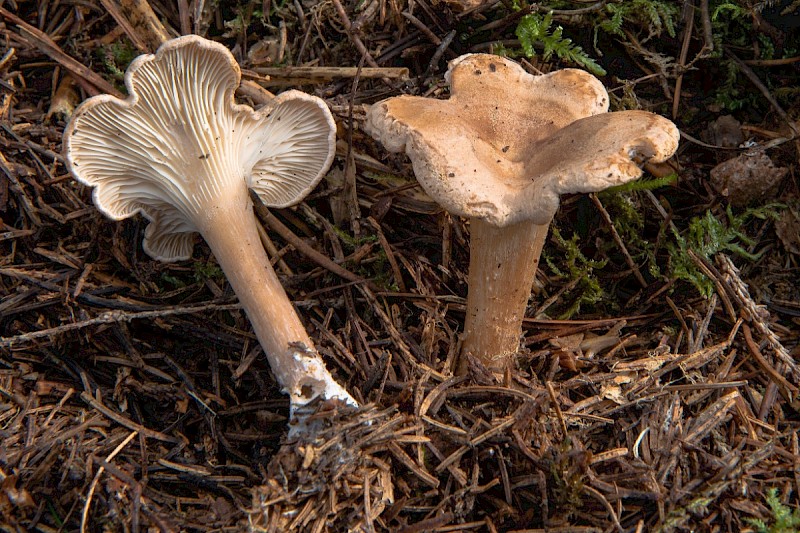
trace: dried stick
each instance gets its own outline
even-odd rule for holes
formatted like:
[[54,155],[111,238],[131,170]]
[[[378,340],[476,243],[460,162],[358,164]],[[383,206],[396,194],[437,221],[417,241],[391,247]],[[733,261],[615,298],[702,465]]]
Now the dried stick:
[[426,70],[426,74],[434,70],[443,55],[450,45],[457,34],[456,30],[451,30],[442,40],[437,49],[433,55]]
[[420,20],[418,18],[408,11],[403,11],[402,16],[408,20],[426,36],[434,45],[439,46],[441,43],[441,39],[432,31]]
[[[93,479],[88,493],[86,499],[81,518],[81,525],[80,529],[81,533],[85,533],[91,502],[97,485],[105,467],[100,466],[97,471]],[[137,432],[133,431],[106,457],[105,461],[107,462],[111,461],[114,457],[124,449],[137,434]]]
[[800,134],[794,122],[788,114],[777,101],[773,96],[770,91],[750,67],[746,64],[727,47],[723,49],[725,53],[735,63],[746,77],[751,81],[767,100],[778,115],[785,121],[796,137]]
[[374,68],[381,68],[371,55],[360,38],[355,32],[352,24],[344,8],[339,0],[332,0],[335,7],[345,29],[354,44],[356,48],[369,65]]
[[180,25],[180,31],[182,35],[186,35],[192,33],[192,27],[190,17],[190,9],[188,0],[178,0],[178,4]]
[[143,436],[163,442],[177,444],[183,441],[179,438],[170,436],[158,431],[150,429],[141,425],[110,409],[96,399],[88,392],[85,391],[81,393],[81,399],[87,403],[93,408],[122,426],[142,434]]
[[349,67],[340,67],[324,66],[320,67],[298,66],[287,66],[285,67],[256,67],[250,70],[256,73],[269,76],[273,78],[280,78],[284,80],[259,80],[263,83],[270,84],[282,84],[296,78],[317,81],[322,81],[359,76],[361,78],[387,78],[407,80],[409,76],[409,70],[404,67],[383,67],[367,68]]
[[746,65],[755,66],[768,67],[779,66],[783,66],[795,63],[800,61],[800,56],[789,57],[791,58],[769,59],[758,59],[742,60]]
[[397,262],[390,244],[383,233],[380,223],[370,216],[366,219],[373,227],[375,229],[379,242],[385,253],[390,266],[392,270],[395,281],[400,292],[406,292],[406,287],[402,277],[402,273]]
[[[688,51],[693,31],[694,21],[694,3],[690,2],[689,4],[685,4],[685,10],[684,17],[685,27],[683,35],[683,39],[678,64],[680,67],[685,68]],[[681,94],[684,75],[682,71],[677,77],[673,94],[672,116],[674,120],[677,117]]]
[[356,275],[333,261],[313,248],[295,234],[275,217],[261,202],[256,193],[251,191],[251,197],[253,201],[256,213],[259,219],[300,252],[308,258],[324,268],[341,277],[349,281],[370,285],[369,281]]
[[724,280],[741,307],[742,314],[759,332],[774,352],[778,360],[785,364],[790,375],[796,380],[800,380],[800,369],[791,355],[784,347],[780,340],[767,323],[768,314],[755,303],[750,295],[747,287],[740,277],[738,270],[727,256],[723,254],[717,254],[716,259],[719,265]]
[[546,386],[548,393],[554,408],[562,430],[563,434],[563,439],[566,439],[568,437],[568,433],[567,428],[561,408],[558,401],[556,393],[551,381],[546,381]]
[[713,31],[710,17],[709,6],[709,0],[700,0],[700,6],[703,29],[704,44],[703,48],[707,53],[713,52],[714,48],[713,35]]
[[116,310],[104,312],[94,318],[37,331],[24,333],[10,337],[0,337],[0,348],[12,348],[16,345],[24,344],[41,338],[54,336],[63,333],[98,325],[132,321],[132,320],[184,314],[190,314],[208,311],[218,311],[240,309],[239,303],[222,305],[216,304],[207,304],[191,306],[183,306],[157,309],[139,312],[128,312]]
[[751,354],[754,358],[759,366],[769,375],[771,379],[763,396],[762,402],[759,409],[758,418],[763,421],[766,417],[766,413],[774,401],[778,386],[782,387],[784,394],[787,398],[791,398],[792,393],[798,393],[798,388],[789,383],[780,372],[784,368],[784,363],[779,363],[778,368],[774,368],[764,357],[754,340],[750,328],[746,325],[742,326],[746,342]]

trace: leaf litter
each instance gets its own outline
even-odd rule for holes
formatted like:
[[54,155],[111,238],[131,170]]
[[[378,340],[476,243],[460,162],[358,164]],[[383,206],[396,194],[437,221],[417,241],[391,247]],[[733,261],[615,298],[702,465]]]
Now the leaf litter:
[[[466,290],[468,226],[440,212],[420,190],[404,157],[386,154],[360,130],[364,105],[400,93],[446,96],[442,76],[447,60],[466,52],[514,46],[514,22],[539,4],[515,14],[504,2],[333,2],[252,3],[235,10],[211,3],[149,2],[155,17],[132,17],[130,7],[148,2],[10,3],[0,9],[6,51],[0,61],[0,215],[0,520],[4,531],[494,531],[735,531],[775,521],[775,509],[797,508],[800,489],[798,330],[800,311],[796,238],[797,184],[796,107],[785,109],[772,97],[762,114],[736,114],[747,137],[767,148],[771,162],[789,172],[762,200],[787,205],[779,214],[751,221],[746,228],[756,240],[738,244],[756,259],[687,250],[685,259],[714,287],[709,299],[670,275],[666,239],[709,211],[724,224],[727,204],[708,179],[712,167],[739,154],[687,139],[677,159],[680,181],[663,189],[629,192],[631,205],[645,215],[641,234],[653,242],[660,269],[645,268],[638,246],[608,232],[617,213],[608,200],[566,199],[555,224],[580,236],[581,253],[604,267],[593,270],[605,292],[602,300],[563,320],[552,319],[580,301],[579,282],[542,266],[517,367],[497,377],[473,361],[467,376],[453,376]],[[207,248],[198,247],[192,262],[166,265],[151,261],[140,250],[143,221],[107,222],[92,207],[89,194],[65,172],[60,136],[76,97],[122,90],[113,74],[125,57],[112,43],[127,43],[128,50],[151,51],[163,25],[171,34],[201,32],[228,45],[242,62],[246,82],[238,97],[257,105],[283,86],[296,86],[326,98],[340,125],[336,173],[299,208],[260,214],[265,242],[285,286],[331,369],[364,406],[357,414],[322,404],[316,415],[321,429],[312,440],[287,441],[288,402],[277,388],[247,322]],[[638,105],[667,115],[671,106],[687,114],[681,130],[695,141],[721,113],[697,100],[715,67],[708,60],[712,19],[705,1],[694,4],[697,24],[678,21],[691,54],[680,56],[680,41],[639,39],[631,29],[618,65],[634,83],[612,94],[635,95]],[[583,4],[570,2],[576,12],[554,10],[554,19],[587,50],[594,50],[575,33]],[[782,79],[798,83],[796,70],[742,62],[758,78],[780,69]],[[522,64],[540,71],[567,65],[531,59]],[[563,258],[551,254],[552,266],[568,272]],[[696,70],[674,71],[671,59]]]

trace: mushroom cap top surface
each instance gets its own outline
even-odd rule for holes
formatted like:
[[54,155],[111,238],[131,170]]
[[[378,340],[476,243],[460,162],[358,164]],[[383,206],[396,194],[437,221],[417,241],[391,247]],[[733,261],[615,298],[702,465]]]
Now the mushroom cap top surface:
[[392,97],[372,105],[367,113],[366,130],[390,151],[407,153],[411,160],[417,179],[429,195],[452,214],[480,218],[500,227],[528,220],[538,224],[548,224],[558,207],[560,194],[597,191],[638,178],[642,172],[639,165],[646,160],[663,161],[675,153],[680,134],[672,121],[645,111],[608,112],[608,94],[600,81],[589,73],[575,69],[565,69],[538,76],[529,74],[513,61],[491,54],[468,54],[453,60],[445,77],[452,89],[447,100],[411,96]]
[[166,261],[190,258],[193,245],[193,232],[201,231],[209,208],[228,208],[232,200],[248,206],[247,187],[254,189],[269,207],[286,207],[299,202],[321,180],[335,156],[335,122],[323,100],[292,89],[281,94],[256,112],[249,106],[236,104],[233,96],[241,77],[239,66],[226,46],[190,34],[167,42],[153,54],[139,56],[131,63],[124,77],[129,96],[124,100],[108,95],[95,96],[80,104],[64,132],[64,149],[68,167],[78,181],[95,188],[92,196],[98,209],[112,219],[119,220],[140,212],[150,220],[142,246],[151,257]]

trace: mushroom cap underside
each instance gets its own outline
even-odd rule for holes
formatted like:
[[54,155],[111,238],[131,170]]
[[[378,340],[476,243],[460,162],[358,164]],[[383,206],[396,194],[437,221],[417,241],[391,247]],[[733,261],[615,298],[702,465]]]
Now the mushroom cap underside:
[[507,59],[484,54],[474,54],[455,59],[447,76],[452,84],[451,98],[445,100],[408,96],[394,97],[374,104],[368,112],[366,129],[390,151],[405,151],[412,161],[417,179],[429,195],[450,213],[467,217],[479,217],[496,226],[504,226],[526,220],[545,225],[555,214],[561,194],[596,191],[639,178],[642,172],[638,165],[647,160],[662,161],[670,157],[677,147],[680,133],[671,121],[646,111],[607,112],[607,94],[596,78],[582,71],[568,69],[541,76],[531,76]]
[[201,229],[203,214],[210,205],[220,205],[232,197],[247,198],[246,187],[254,189],[268,206],[284,207],[297,203],[317,184],[331,164],[335,151],[335,123],[323,100],[298,91],[286,91],[257,111],[234,102],[234,92],[240,81],[240,70],[229,50],[220,44],[192,35],[168,41],[153,55],[137,56],[126,73],[125,80],[129,95],[125,101],[105,94],[88,99],[77,109],[64,133],[64,148],[68,167],[79,182],[94,187],[94,202],[105,215],[118,220],[140,212],[151,221],[145,236],[144,249],[152,256],[162,260],[187,259],[191,254],[194,232]]

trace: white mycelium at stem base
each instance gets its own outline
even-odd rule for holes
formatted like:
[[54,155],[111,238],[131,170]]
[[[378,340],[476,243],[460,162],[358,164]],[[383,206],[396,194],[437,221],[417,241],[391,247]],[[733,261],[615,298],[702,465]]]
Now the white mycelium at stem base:
[[525,311],[547,231],[563,193],[594,192],[639,178],[641,162],[648,160],[663,161],[676,150],[680,133],[669,120],[645,111],[608,112],[608,94],[600,81],[581,70],[567,69],[533,77],[511,60],[489,54],[468,54],[453,60],[445,77],[451,86],[451,96],[445,100],[408,96],[390,98],[372,105],[367,115],[366,130],[392,152],[405,151],[411,160],[417,180],[430,196],[452,214],[469,218],[471,234],[469,280],[460,372],[465,371],[464,355],[473,355],[494,371],[504,371],[513,361],[513,354],[518,351]]
[[290,396],[293,410],[316,398],[339,399],[355,406],[356,402],[330,375],[284,291],[260,242],[247,188],[253,188],[268,206],[285,207],[299,202],[322,178],[334,156],[335,124],[323,101],[297,91],[287,91],[259,111],[234,103],[233,95],[241,77],[238,66],[226,47],[196,36],[186,36],[167,42],[153,55],[139,56],[128,69],[125,80],[130,96],[125,101],[106,95],[88,99],[76,111],[64,134],[65,153],[71,171],[79,181],[94,188],[95,205],[115,221],[140,213],[150,220],[142,246],[149,255],[163,261],[185,260],[191,256],[194,232],[202,234],[247,313],[279,384]]

